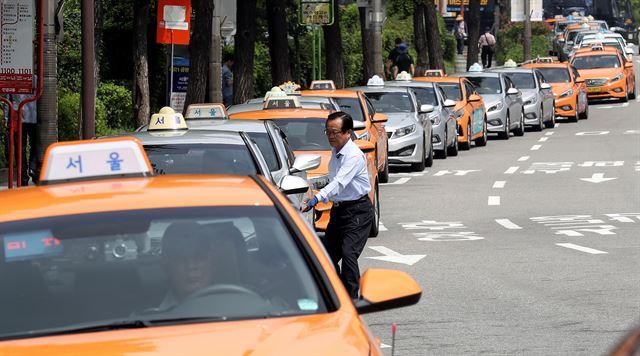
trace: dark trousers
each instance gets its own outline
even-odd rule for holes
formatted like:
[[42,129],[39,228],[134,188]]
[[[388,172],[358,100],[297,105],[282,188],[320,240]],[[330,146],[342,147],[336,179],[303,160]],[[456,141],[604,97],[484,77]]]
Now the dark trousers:
[[463,54],[464,46],[464,38],[456,38],[457,44],[457,53],[459,54]]
[[482,46],[481,55],[482,63],[484,68],[490,68],[491,66],[493,54],[493,49],[492,51],[491,46]]
[[[352,299],[359,298],[359,287],[360,273],[358,265],[358,259],[364,248],[370,233],[371,227],[374,217],[374,211],[368,195],[352,203],[335,206],[331,209],[331,218],[324,237],[322,241],[347,291]],[[342,260],[341,267],[337,263]]]
[[[22,156],[21,179],[21,185],[27,185],[29,181],[29,169],[35,171],[37,164],[37,153],[36,149],[37,141],[36,143],[37,128],[37,124],[29,123],[22,123]],[[9,132],[7,127],[7,133],[5,139],[5,157],[8,163],[9,153]],[[17,139],[17,134],[14,138],[14,145]],[[29,146],[29,153],[27,157],[27,146]],[[14,162],[16,162],[16,157],[14,151]]]

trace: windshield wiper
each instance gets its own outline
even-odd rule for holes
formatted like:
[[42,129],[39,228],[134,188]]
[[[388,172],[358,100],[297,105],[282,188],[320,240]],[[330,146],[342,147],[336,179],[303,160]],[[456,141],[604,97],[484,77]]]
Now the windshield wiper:
[[82,324],[74,326],[70,326],[58,328],[46,329],[9,334],[0,335],[0,340],[6,340],[26,338],[61,335],[81,333],[85,333],[114,330],[144,328],[151,326],[149,322],[144,320],[120,320],[112,322],[100,323]]

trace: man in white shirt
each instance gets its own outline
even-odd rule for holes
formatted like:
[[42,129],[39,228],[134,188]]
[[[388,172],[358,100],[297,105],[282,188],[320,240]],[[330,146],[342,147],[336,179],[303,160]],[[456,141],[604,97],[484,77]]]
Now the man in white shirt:
[[[374,217],[373,207],[368,196],[371,186],[365,157],[363,153],[351,139],[353,128],[353,121],[350,115],[344,112],[335,112],[327,118],[325,133],[332,148],[332,154],[329,166],[329,183],[304,205],[303,211],[307,211],[314,207],[319,201],[332,201],[331,218],[324,237],[322,241],[333,262],[336,269],[351,298],[357,299],[359,295],[359,284],[360,274],[358,264],[358,259],[366,244]],[[342,259],[341,268],[337,263]]]
[[479,41],[479,46],[481,49],[481,55],[482,63],[484,68],[491,68],[492,59],[495,50],[496,40],[494,36],[490,32],[490,28],[486,27],[484,33],[480,36]]

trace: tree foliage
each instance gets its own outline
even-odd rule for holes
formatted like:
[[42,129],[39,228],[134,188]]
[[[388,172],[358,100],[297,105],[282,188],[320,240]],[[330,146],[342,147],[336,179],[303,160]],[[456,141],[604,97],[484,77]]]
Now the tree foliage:
[[[523,47],[524,37],[524,26],[522,22],[510,22],[504,28],[499,31],[497,41],[497,47],[496,60],[498,64],[504,63],[507,59],[511,59],[517,62],[522,62],[524,59],[524,51]],[[537,22],[532,22],[532,59],[541,56],[547,56],[549,48],[549,38],[550,30],[544,24]]]

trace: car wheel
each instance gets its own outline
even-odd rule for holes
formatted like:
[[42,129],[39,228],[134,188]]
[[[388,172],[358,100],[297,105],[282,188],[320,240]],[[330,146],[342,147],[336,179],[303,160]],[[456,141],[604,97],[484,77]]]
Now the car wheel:
[[426,140],[423,135],[423,142],[422,144],[423,150],[420,156],[422,158],[419,162],[413,163],[411,165],[412,170],[417,171],[419,172],[424,171],[425,167],[426,147]]
[[520,137],[524,135],[525,131],[524,116],[524,112],[521,112],[521,116],[519,126],[515,131],[514,129],[514,135]]
[[384,166],[382,170],[382,172],[381,170],[378,175],[380,183],[388,183],[389,179],[389,169],[388,156],[388,152],[385,161]]
[[551,118],[549,121],[545,122],[545,127],[548,128],[554,128],[555,124],[555,104],[554,107],[552,111]]
[[634,84],[633,92],[630,94],[629,94],[628,98],[632,100],[636,99],[636,88]]
[[447,150],[448,155],[453,156],[457,156],[459,151],[459,150],[457,138],[456,136],[453,141],[453,142],[452,146],[448,147]]
[[369,236],[372,237],[377,237],[379,233],[380,213],[380,207],[379,192],[378,185],[376,182],[375,189],[373,206],[374,212],[374,218],[372,224],[372,225]]
[[503,132],[499,132],[498,134],[499,138],[506,140],[508,140],[510,136],[510,114],[508,111],[507,113],[505,125],[505,129]]
[[448,154],[448,149],[447,145],[448,139],[447,129],[445,127],[445,137],[443,142],[444,142],[443,146],[444,146],[443,150],[439,150],[434,152],[435,157],[441,159],[446,159]]
[[467,138],[466,142],[462,142],[460,145],[460,149],[465,150],[469,150],[471,146],[471,125],[469,122],[467,125],[467,131],[466,138]]
[[627,93],[624,94],[626,95],[622,98],[620,100],[621,103],[625,103],[628,102],[629,96],[629,94]]
[[434,153],[432,140],[430,140],[429,147],[430,147],[429,150],[428,156],[426,157],[425,164],[426,167],[432,167],[434,158]]
[[589,105],[587,104],[584,111],[579,115],[579,119],[584,120],[588,119],[589,111]]
[[540,110],[538,117],[538,124],[533,126],[534,131],[542,131],[544,127],[543,117],[542,114],[544,111],[543,112],[543,107],[541,107]]
[[486,146],[487,142],[487,126],[486,119],[487,118],[483,119],[483,127],[482,136],[474,141],[476,146],[481,146],[479,147]]

